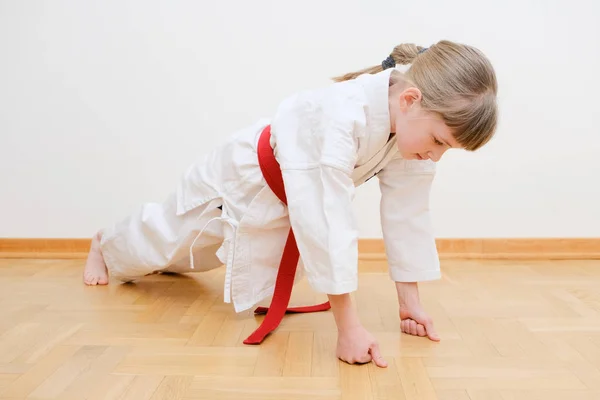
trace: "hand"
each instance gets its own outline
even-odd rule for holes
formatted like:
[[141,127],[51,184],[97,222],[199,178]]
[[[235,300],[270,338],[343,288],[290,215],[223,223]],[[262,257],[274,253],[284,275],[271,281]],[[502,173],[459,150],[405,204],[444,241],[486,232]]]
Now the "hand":
[[359,363],[366,363],[373,361],[378,367],[387,367],[387,363],[382,357],[379,350],[379,345],[375,339],[362,325],[354,308],[349,293],[338,295],[328,295],[338,330],[338,338],[336,354],[339,359],[350,364]]
[[420,303],[417,284],[413,282],[409,283],[400,282],[396,282],[396,286],[398,295],[399,308],[399,312],[401,323],[401,331],[407,334],[424,337],[425,336],[434,341],[439,341],[440,338],[435,329],[432,320],[424,311]]
[[440,338],[435,329],[432,320],[424,311],[420,305],[409,308],[400,308],[401,329],[403,333],[423,337],[427,336],[431,341],[440,341]]
[[377,341],[365,328],[360,325],[346,330],[338,331],[338,338],[336,356],[341,360],[351,364],[357,363],[361,364],[373,361],[379,367],[388,367],[387,363],[381,355]]

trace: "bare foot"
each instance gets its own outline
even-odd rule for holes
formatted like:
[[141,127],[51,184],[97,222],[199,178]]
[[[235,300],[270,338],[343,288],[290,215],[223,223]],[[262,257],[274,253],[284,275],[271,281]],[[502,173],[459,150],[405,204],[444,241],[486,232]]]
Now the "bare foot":
[[94,236],[83,274],[83,280],[86,285],[104,285],[108,284],[108,272],[100,247],[101,232],[99,232]]

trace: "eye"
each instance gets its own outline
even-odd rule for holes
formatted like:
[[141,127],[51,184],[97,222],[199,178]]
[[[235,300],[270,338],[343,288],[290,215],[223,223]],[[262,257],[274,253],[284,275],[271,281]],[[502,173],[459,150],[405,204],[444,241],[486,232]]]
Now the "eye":
[[433,137],[433,140],[436,145],[440,145],[440,146],[444,144],[437,139],[438,138]]

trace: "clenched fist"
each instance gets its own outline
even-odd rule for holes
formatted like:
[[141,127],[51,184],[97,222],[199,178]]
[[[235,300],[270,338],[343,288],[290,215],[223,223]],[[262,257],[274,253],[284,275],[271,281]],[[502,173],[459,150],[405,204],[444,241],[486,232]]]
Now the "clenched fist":
[[368,332],[365,328],[360,325],[349,329],[338,331],[338,338],[336,355],[341,360],[351,364],[360,363],[358,364],[367,363],[373,361],[378,367],[387,367],[387,363],[381,355],[378,344],[373,335]]

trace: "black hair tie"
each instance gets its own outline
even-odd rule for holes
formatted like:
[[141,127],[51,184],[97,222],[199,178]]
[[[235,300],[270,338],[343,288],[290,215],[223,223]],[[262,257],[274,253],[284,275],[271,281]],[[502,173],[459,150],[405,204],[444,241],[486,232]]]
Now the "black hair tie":
[[387,68],[392,68],[396,66],[396,64],[392,55],[389,56],[383,61],[381,65],[384,70],[389,69]]

